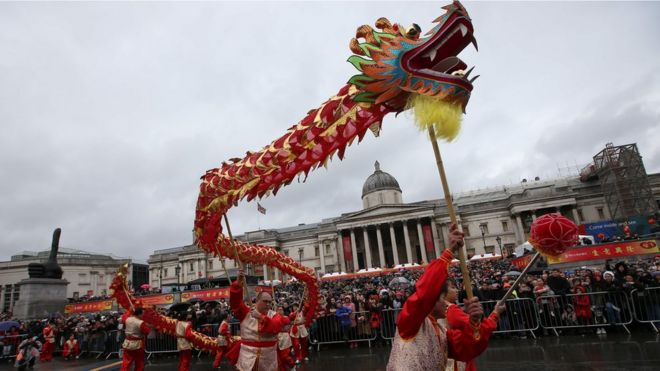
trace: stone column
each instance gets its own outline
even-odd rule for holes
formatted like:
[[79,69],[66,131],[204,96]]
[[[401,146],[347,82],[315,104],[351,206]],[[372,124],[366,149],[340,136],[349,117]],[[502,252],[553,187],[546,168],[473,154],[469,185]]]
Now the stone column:
[[319,241],[319,247],[320,259],[321,269],[321,273],[325,273],[325,247],[323,243],[323,241]]
[[582,222],[579,220],[579,216],[577,211],[577,207],[576,206],[571,209],[575,224],[578,224]]
[[398,248],[397,246],[396,237],[393,224],[395,224],[391,222],[389,223],[390,237],[392,242],[391,243],[391,247],[393,251],[394,266],[399,265]]
[[407,222],[405,219],[403,222],[404,236],[406,251],[407,258],[407,262],[411,264],[413,263],[412,256],[411,246],[410,241],[408,227]]
[[520,232],[520,231],[517,224],[513,219],[514,218],[509,218],[509,222],[511,223],[513,229],[517,244],[521,244],[523,240],[523,237],[521,237]]
[[366,268],[368,269],[372,268],[372,264],[370,246],[368,232],[366,225],[363,228],[363,234],[365,253],[366,264]]
[[444,223],[441,225],[442,239],[443,237],[444,246],[447,247],[449,246],[449,225],[448,223]]
[[523,226],[521,218],[520,213],[519,213],[515,215],[517,227],[519,230],[521,238],[519,241],[519,245],[520,244],[524,243],[525,237],[525,233],[524,226]]
[[440,251],[440,246],[439,237],[438,233],[437,226],[433,218],[431,218],[430,223],[431,221],[431,225],[434,243],[434,249],[436,257],[436,259],[440,257],[441,252]]
[[380,267],[382,268],[386,268],[386,263],[383,245],[382,237],[380,227],[380,225],[376,225],[377,240],[379,255]]
[[419,218],[416,222],[417,226],[418,238],[423,262],[424,262],[428,263],[429,261],[427,256],[423,233],[421,223]]
[[262,268],[263,270],[264,280],[269,280],[268,273],[268,267],[265,263]]
[[356,247],[356,240],[355,235],[354,228],[351,228],[350,232],[351,234],[351,245],[353,261],[353,271],[356,272],[359,270],[359,265]]
[[341,272],[346,272],[346,263],[344,259],[343,240],[341,231],[339,231],[337,237],[335,252],[336,256],[336,261],[337,269]]

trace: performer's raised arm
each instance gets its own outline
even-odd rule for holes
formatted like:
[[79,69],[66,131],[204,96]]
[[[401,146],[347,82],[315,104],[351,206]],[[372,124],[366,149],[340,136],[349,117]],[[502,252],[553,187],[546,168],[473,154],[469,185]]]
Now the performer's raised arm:
[[[465,312],[453,304],[448,310],[447,319],[452,318],[450,326],[454,328],[447,329],[448,351],[449,357],[459,361],[467,362],[478,356],[487,348],[491,333],[496,330],[499,317],[505,310],[505,306],[501,304],[496,305],[495,309],[488,317],[481,319],[483,315],[483,308],[476,297],[469,300],[465,300]],[[458,311],[463,312],[463,316],[459,314]],[[453,311],[450,315],[449,310]]]
[[[448,274],[448,267],[453,257],[451,249],[446,249],[439,259],[434,260],[426,269],[424,273],[416,285],[416,292],[407,299],[401,312],[398,318],[398,329],[400,337],[404,339],[414,338],[425,319],[432,311],[437,302]],[[458,249],[463,244],[463,234],[459,231],[454,223],[450,228],[450,245],[453,250]]]
[[230,307],[233,312],[235,317],[241,322],[248,314],[250,310],[243,301],[243,285],[245,281],[244,278],[244,272],[241,270],[239,270],[239,275],[236,280],[232,283],[230,290]]

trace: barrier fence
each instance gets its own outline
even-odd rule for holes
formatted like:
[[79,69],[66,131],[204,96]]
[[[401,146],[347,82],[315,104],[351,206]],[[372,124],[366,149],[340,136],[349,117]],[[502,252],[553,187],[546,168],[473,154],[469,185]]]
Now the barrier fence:
[[319,351],[322,344],[367,342],[371,348],[371,342],[375,341],[381,329],[376,328],[372,328],[370,321],[370,312],[366,311],[364,312],[355,312],[350,315],[350,321],[343,322],[339,317],[333,316],[327,316],[318,318],[316,328],[314,332],[314,337],[310,337],[310,344],[315,345]]
[[0,336],[0,349],[2,353],[0,355],[0,359],[11,359],[16,357],[19,345],[22,341],[26,339],[28,335],[15,335],[11,336]]
[[656,288],[636,289],[632,290],[630,298],[633,306],[633,316],[635,320],[641,323],[649,323],[655,331],[659,333],[660,317],[660,287],[654,287]]

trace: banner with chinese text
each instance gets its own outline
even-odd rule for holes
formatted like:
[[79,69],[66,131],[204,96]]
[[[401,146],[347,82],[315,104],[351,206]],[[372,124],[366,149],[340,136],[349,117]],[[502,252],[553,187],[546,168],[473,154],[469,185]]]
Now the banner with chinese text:
[[617,243],[602,244],[579,248],[571,249],[557,257],[548,257],[548,264],[555,264],[584,261],[615,258],[627,256],[656,253],[660,252],[657,244],[655,240],[634,240],[630,241],[624,241]]
[[272,295],[273,290],[272,286],[260,285],[259,285],[255,287],[255,293],[263,292],[267,292],[271,294]]
[[521,257],[516,258],[511,261],[511,264],[517,267],[518,269],[523,270],[529,263],[534,254],[529,254]]
[[64,314],[80,313],[95,312],[110,311],[112,308],[113,300],[104,300],[102,301],[98,301],[79,303],[66,305],[64,309]]
[[226,288],[221,288],[204,290],[185,292],[181,293],[181,302],[186,302],[192,299],[210,300],[225,299],[229,299],[229,287],[224,287]]
[[146,305],[165,305],[172,304],[174,301],[174,295],[170,294],[164,294],[160,295],[156,295],[142,296],[138,298]]

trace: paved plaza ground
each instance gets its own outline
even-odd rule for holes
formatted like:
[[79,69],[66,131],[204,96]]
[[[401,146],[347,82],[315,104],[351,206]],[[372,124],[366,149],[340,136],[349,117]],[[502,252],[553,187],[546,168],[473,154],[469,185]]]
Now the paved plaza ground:
[[[550,336],[537,339],[493,339],[488,350],[477,359],[478,370],[527,371],[617,371],[621,370],[642,371],[660,370],[660,335],[646,334],[596,336],[598,335],[556,337]],[[322,371],[337,370],[345,371],[354,370],[372,371],[385,369],[390,347],[369,347],[365,346],[352,350],[339,346],[322,348],[321,352],[312,351],[310,361],[298,367],[298,371],[318,370]],[[118,361],[114,359],[100,362],[87,359],[69,362],[57,361],[47,364],[37,364],[35,370],[52,371],[86,371],[97,370],[112,371],[119,370]],[[176,370],[176,356],[161,356],[150,361],[146,371],[159,371]],[[208,356],[194,361],[191,370],[211,370],[211,360]],[[0,370],[12,370],[10,363],[2,363]],[[232,370],[225,360],[220,370]]]

